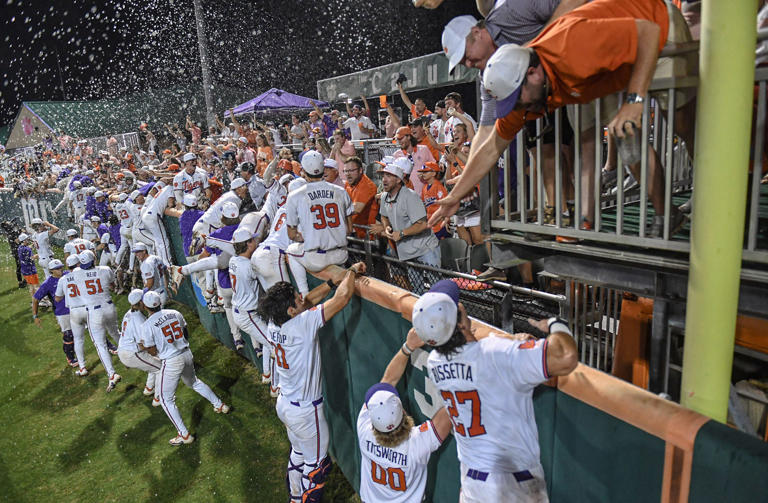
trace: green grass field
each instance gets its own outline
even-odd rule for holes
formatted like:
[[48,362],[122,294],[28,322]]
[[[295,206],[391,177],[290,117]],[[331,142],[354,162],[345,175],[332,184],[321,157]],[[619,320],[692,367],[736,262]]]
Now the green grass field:
[[[283,425],[277,417],[267,386],[260,383],[260,372],[248,362],[221,345],[202,328],[193,313],[176,303],[169,306],[183,312],[190,326],[191,344],[199,376],[234,410],[228,415],[215,414],[211,404],[181,383],[176,396],[183,419],[197,440],[191,445],[172,447],[167,442],[176,432],[162,409],[151,407],[151,398],[142,394],[146,373],[124,368],[115,355],[116,369],[124,378],[113,393],[106,394],[107,379],[89,337],[85,341],[88,376],[81,378],[67,365],[61,346],[61,334],[52,312],[44,311],[41,328],[33,325],[28,290],[17,288],[7,245],[0,247],[0,400],[0,501],[19,502],[237,501],[254,502],[282,502],[287,500],[284,478],[289,445]],[[336,467],[327,487],[325,501],[356,501],[351,488]],[[116,300],[119,320],[128,307],[124,296]]]

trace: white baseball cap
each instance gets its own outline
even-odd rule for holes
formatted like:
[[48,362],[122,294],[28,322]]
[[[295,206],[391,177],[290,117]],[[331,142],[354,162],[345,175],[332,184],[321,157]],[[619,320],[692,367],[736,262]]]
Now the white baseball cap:
[[92,262],[95,261],[95,257],[94,253],[90,250],[85,250],[78,254],[79,263],[83,264],[87,264]]
[[118,196],[118,200],[119,202],[123,202],[128,199],[128,195],[125,193],[120,193]]
[[405,157],[400,157],[395,160],[393,164],[400,168],[404,175],[409,175],[413,168],[413,162],[409,158]]
[[290,193],[294,191],[299,189],[307,184],[307,181],[303,178],[295,178],[295,179],[291,181],[288,185],[288,192]]
[[141,193],[138,191],[140,190],[133,190],[129,197],[133,202]]
[[222,207],[221,212],[222,216],[228,218],[239,218],[239,209],[235,203],[230,201],[225,203]]
[[139,289],[133,289],[128,295],[128,300],[131,305],[135,305],[142,301],[143,296],[144,294],[143,290]]
[[292,173],[286,173],[279,178],[279,184],[284,185],[291,182],[292,181],[296,178]]
[[38,218],[34,218],[31,220],[31,224],[34,225],[39,225],[43,223],[42,219]]
[[387,164],[382,168],[376,171],[379,173],[388,173],[394,175],[403,181],[404,175],[401,168],[395,164]]
[[380,165],[386,166],[387,164],[391,164],[395,162],[395,157],[391,155],[386,155],[379,161],[378,161]]
[[91,186],[90,186],[86,188],[86,193],[90,195],[90,194],[94,194],[97,190],[95,187]]
[[74,229],[68,229],[66,232],[66,236],[71,237],[76,236],[78,235],[78,231]]
[[244,228],[239,228],[234,231],[232,239],[234,243],[240,243],[249,241],[253,236],[253,235],[248,229]]
[[183,197],[183,205],[185,206],[192,207],[196,207],[197,205],[197,199],[194,194],[185,194]]
[[23,232],[19,234],[18,239],[18,240],[22,242],[28,239],[29,239],[29,235]]
[[60,260],[56,259],[53,259],[49,261],[48,265],[48,269],[51,270],[58,269],[64,267],[64,265]]
[[334,159],[328,158],[324,160],[324,167],[329,167],[338,170],[338,166],[337,162]]
[[194,153],[188,152],[189,153],[185,153],[182,159],[184,163],[185,162],[191,161],[197,159],[197,157]]
[[504,117],[513,110],[521,91],[521,86],[525,78],[530,61],[531,49],[514,44],[505,44],[495,51],[488,61],[483,74],[483,84],[488,93],[497,101],[497,117]]
[[403,411],[402,404],[396,389],[391,385],[387,383],[378,383],[373,386],[367,391],[365,401],[373,427],[378,431],[384,433],[390,432],[397,428],[401,423],[403,418]]
[[132,252],[147,251],[147,247],[146,244],[140,242],[135,244],[134,245],[132,249]]
[[301,162],[302,169],[310,175],[315,176],[323,175],[324,170],[324,159],[322,153],[312,150],[310,150],[303,155]]
[[466,39],[472,28],[477,25],[477,21],[472,15],[463,15],[454,18],[444,27],[441,39],[443,50],[449,60],[449,73],[451,73],[454,69],[465,56],[466,46]]
[[73,183],[73,187],[78,188],[82,187],[82,183],[79,181],[74,181]]
[[238,140],[239,142],[248,143],[248,139],[246,137],[242,136],[238,138]]
[[232,190],[242,187],[247,185],[247,183],[243,178],[237,177],[239,178],[236,178],[232,181],[230,186]]
[[100,216],[94,215],[90,217],[90,220],[93,222],[100,222],[101,220]]
[[153,291],[148,291],[144,294],[142,299],[144,304],[147,308],[155,308],[161,305],[161,297],[157,292]]
[[66,257],[65,263],[66,262],[67,267],[74,267],[78,265],[79,265],[79,258],[77,254],[71,254]]
[[428,292],[420,297],[414,305],[412,313],[412,324],[419,337],[428,344],[432,346],[440,346],[447,342],[453,334],[456,326],[459,296],[459,290],[457,284],[450,280],[442,280],[435,283]]
[[94,193],[94,197],[104,197],[105,195],[103,191],[99,190],[98,190]]

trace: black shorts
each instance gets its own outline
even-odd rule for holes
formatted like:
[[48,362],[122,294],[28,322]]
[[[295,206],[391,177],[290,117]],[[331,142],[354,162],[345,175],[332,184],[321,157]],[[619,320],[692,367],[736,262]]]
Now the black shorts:
[[[544,133],[541,137],[543,144],[555,144],[555,111],[548,113],[546,119],[543,119],[542,130]],[[569,145],[573,144],[574,133],[567,114],[564,109],[560,112],[561,118],[561,134],[562,144]],[[537,133],[535,120],[530,120],[525,123],[526,139],[526,149],[535,148]]]

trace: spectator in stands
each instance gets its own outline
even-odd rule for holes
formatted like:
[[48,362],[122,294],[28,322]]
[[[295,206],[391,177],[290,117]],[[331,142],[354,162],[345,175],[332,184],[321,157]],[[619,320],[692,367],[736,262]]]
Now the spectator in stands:
[[351,139],[354,142],[370,138],[376,131],[375,127],[369,118],[363,114],[363,108],[359,105],[355,104],[351,109],[350,116],[343,124],[344,128],[350,129]]
[[298,116],[294,114],[291,116],[292,124],[289,131],[290,136],[291,140],[290,142],[294,144],[303,144],[308,136],[307,132],[302,125],[300,120]]
[[687,0],[682,2],[681,11],[686,22],[689,28],[692,40],[700,40],[701,20],[701,0]]
[[431,134],[431,129],[428,116],[427,116],[413,120],[410,126],[412,135],[419,145],[422,145],[427,147],[435,160],[437,160],[441,157],[442,146],[437,143],[435,139]]
[[444,129],[445,124],[448,119],[447,112],[447,108],[444,100],[439,100],[435,105],[435,112],[436,118],[430,122],[429,129],[430,135],[436,140],[438,144],[442,144],[446,143]]
[[352,202],[353,210],[353,214],[351,221],[357,237],[363,239],[367,238],[367,233],[365,229],[361,229],[353,226],[359,225],[370,226],[376,221],[376,217],[379,211],[379,205],[376,198],[377,192],[377,188],[373,181],[364,173],[362,160],[356,156],[352,156],[347,159],[343,169],[346,179],[346,190],[349,195]]
[[[371,112],[370,107],[365,96],[361,95],[360,97],[363,102],[362,113],[365,117],[371,118]],[[348,116],[352,116],[353,107],[350,107],[352,101],[348,99],[345,103],[346,107],[346,111]]]
[[[427,214],[428,220],[437,209],[438,205],[435,203],[447,195],[447,191],[443,184],[436,178],[441,170],[438,164],[434,162],[427,162],[422,168],[418,170],[418,174],[423,184],[421,195]],[[431,228],[438,240],[449,236],[447,229],[443,226],[442,221]]]
[[462,103],[462,98],[459,92],[450,92],[444,99],[447,108],[446,113],[448,118],[443,127],[443,131],[446,143],[452,141],[454,127],[458,124],[463,124],[467,127],[467,131],[470,137],[473,137],[477,128],[477,125],[473,118],[463,110]]
[[202,135],[202,130],[197,124],[192,121],[189,115],[186,118],[186,128],[189,132],[192,138],[192,143],[195,145],[199,145],[201,141]]
[[409,126],[403,126],[398,129],[396,133],[396,137],[400,150],[396,151],[393,155],[396,159],[404,157],[411,161],[413,169],[410,173],[409,179],[413,186],[413,190],[420,196],[423,184],[418,176],[418,170],[422,168],[426,162],[432,162],[436,161],[428,147],[423,145],[419,145]]
[[248,140],[246,137],[242,136],[237,139],[237,150],[236,159],[237,163],[248,162],[256,164],[256,156],[254,151],[248,145]]
[[[333,133],[334,142],[331,151],[330,157],[334,159],[338,166],[342,166],[352,157],[356,154],[355,149],[351,142],[347,140],[347,138],[344,129],[338,129]],[[346,175],[342,172],[341,177],[342,181],[346,181]]]
[[322,130],[325,138],[331,138],[336,130],[340,127],[340,116],[338,110],[333,109],[328,113],[323,113],[322,111],[313,100],[309,100],[314,109],[314,111],[318,117],[321,117],[322,126]]
[[321,114],[315,110],[309,111],[309,121],[308,126],[309,136],[313,138],[318,138],[323,129],[323,123],[321,118]]
[[427,109],[426,104],[423,98],[418,98],[412,103],[403,87],[403,83],[398,80],[397,84],[400,95],[404,103],[410,112],[412,121],[426,115],[433,113]]
[[332,158],[328,158],[324,160],[324,171],[323,180],[329,183],[331,183],[343,188],[345,187],[345,182],[340,179],[338,165],[336,161]]
[[259,175],[262,176],[268,164],[274,157],[274,152],[272,148],[269,144],[266,135],[262,133],[259,133],[256,138],[256,164]]

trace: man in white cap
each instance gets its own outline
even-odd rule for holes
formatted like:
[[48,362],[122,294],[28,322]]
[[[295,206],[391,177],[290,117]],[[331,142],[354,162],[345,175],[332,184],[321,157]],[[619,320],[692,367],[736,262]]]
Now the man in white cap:
[[193,153],[189,152],[182,157],[183,168],[173,179],[173,188],[176,201],[183,201],[183,194],[193,194],[197,198],[199,203],[210,201],[211,191],[207,172],[202,168],[198,166],[197,156]]
[[70,327],[72,331],[74,349],[78,365],[78,369],[74,372],[79,376],[86,376],[88,372],[86,365],[84,353],[84,337],[87,321],[87,311],[76,282],[76,277],[75,272],[79,270],[80,262],[77,254],[74,253],[66,257],[66,264],[69,270],[57,283],[54,302],[60,302],[65,299],[65,304],[70,312]]
[[533,410],[533,392],[536,386],[555,376],[568,375],[578,365],[578,350],[566,323],[556,318],[537,321],[529,319],[530,324],[550,334],[544,339],[536,340],[526,333],[508,337],[488,336],[477,340],[463,304],[459,303],[459,288],[454,281],[440,280],[414,304],[412,316],[413,327],[420,338],[433,347],[427,362],[429,376],[439,391],[452,418],[459,460],[461,464],[461,502],[512,501],[548,502],[544,472],[539,459],[538,433]]
[[339,170],[337,162],[333,158],[328,158],[324,160],[324,171],[323,180],[329,183],[344,187],[344,183],[339,175]]
[[123,317],[118,348],[118,357],[125,367],[137,369],[148,373],[146,383],[143,392],[145,396],[154,396],[152,406],[160,406],[160,384],[159,373],[161,369],[162,363],[158,358],[139,346],[142,340],[143,326],[146,319],[141,310],[143,307],[142,300],[144,292],[139,289],[134,289],[129,293],[128,298],[130,308]]
[[319,271],[332,264],[342,265],[347,260],[346,239],[350,227],[349,219],[353,212],[351,201],[345,189],[323,180],[324,170],[324,160],[322,154],[316,151],[309,151],[301,158],[302,170],[308,183],[289,195],[285,204],[289,238],[294,242],[288,248],[287,253],[290,268],[301,295],[306,295],[309,291],[305,271]]
[[240,136],[237,141],[237,151],[236,158],[238,163],[249,162],[255,165],[256,161],[256,157],[254,151],[248,145],[248,139],[244,136]]
[[[380,201],[381,223],[376,223],[371,226],[371,231],[395,242],[397,255],[400,261],[415,261],[434,267],[440,267],[440,255],[438,241],[428,224],[426,210],[420,195],[403,185],[404,174],[397,164],[389,164],[378,171],[382,174],[383,191]],[[392,264],[396,276],[407,276],[411,285],[402,285],[418,294],[423,292],[426,283],[422,273],[417,269],[405,266],[408,271],[404,274],[401,266]]]
[[73,181],[71,184],[71,188],[68,193],[69,199],[69,203],[75,222],[79,222],[85,213],[86,207],[86,194],[80,181]]
[[53,303],[54,314],[62,332],[63,349],[69,365],[74,368],[78,366],[77,358],[74,351],[74,344],[69,315],[69,310],[62,298],[58,303],[55,299],[55,294],[58,283],[63,274],[69,272],[64,269],[64,265],[59,259],[51,259],[48,265],[50,271],[50,275],[40,286],[33,296],[33,301],[32,310],[34,323],[39,327],[42,325],[38,316],[38,309],[39,303],[42,299],[46,298]]
[[59,231],[58,227],[50,223],[39,218],[32,218],[31,225],[34,230],[32,237],[37,246],[38,263],[43,271],[43,278],[47,279],[49,275],[48,263],[53,257],[53,252],[50,245],[50,237]]
[[174,194],[178,192],[172,186],[167,185],[162,181],[158,181],[150,192],[156,192],[150,202],[145,204],[141,215],[142,227],[142,232],[146,238],[152,241],[154,251],[164,262],[169,267],[173,262],[171,255],[170,240],[168,236],[162,219],[168,209],[175,207],[175,198]]
[[140,262],[140,269],[145,291],[155,291],[159,296],[163,306],[167,303],[168,297],[167,284],[168,286],[168,268],[160,257],[156,255],[152,255],[148,253],[147,246],[143,243],[136,243],[133,248],[132,251]]
[[142,301],[149,315],[143,326],[139,348],[158,358],[162,361],[160,373],[160,394],[161,405],[176,429],[177,435],[168,442],[174,446],[193,443],[194,437],[187,428],[182,419],[176,403],[175,393],[178,386],[179,380],[212,403],[215,413],[227,413],[231,410],[209,387],[196,376],[193,357],[188,341],[187,324],[181,313],[170,309],[162,309],[160,295],[153,291],[144,292]]
[[230,185],[231,190],[221,195],[203,214],[193,227],[193,236],[198,237],[207,237],[222,226],[222,208],[228,203],[234,203],[239,211],[243,204],[248,198],[248,183],[242,178],[235,178]]
[[82,221],[82,238],[90,242],[95,245],[98,244],[99,240],[98,228],[101,223],[101,219],[98,215],[94,215]]
[[116,254],[115,261],[120,268],[127,252],[130,257],[129,252],[133,244],[132,234],[133,220],[137,215],[133,208],[133,203],[129,199],[129,194],[121,193],[118,198],[118,202],[116,206],[116,213],[120,221],[120,237],[121,244]]
[[413,135],[410,126],[405,126],[397,129],[396,134],[396,138],[400,147],[393,155],[395,159],[394,163],[402,170],[404,176],[403,181],[405,185],[410,187],[419,195],[424,185],[418,176],[417,172],[424,166],[426,162],[437,162],[427,146],[419,144]]
[[385,502],[404,503],[422,501],[427,479],[427,469],[431,453],[437,450],[451,432],[452,424],[447,411],[443,406],[431,419],[417,426],[403,408],[396,387],[408,364],[411,352],[425,344],[412,328],[408,333],[407,339],[388,365],[380,382],[370,387],[366,393],[364,402],[357,419],[358,444],[361,454],[360,498],[364,502]]
[[73,254],[76,255],[87,249],[93,250],[94,246],[92,242],[86,240],[78,237],[78,231],[75,229],[67,229],[66,234],[68,241],[64,244],[63,250],[65,254],[65,258]]
[[[318,286],[302,297],[289,282],[280,282],[271,287],[259,301],[257,312],[262,319],[268,321],[268,336],[273,345],[275,356],[275,368],[280,391],[276,406],[277,415],[286,426],[291,447],[288,464],[287,478],[291,500],[313,503],[319,503],[322,499],[323,488],[331,469],[331,461],[327,454],[329,439],[328,426],[323,412],[322,379],[318,330],[347,305],[354,293],[355,276],[365,272],[365,264],[361,262],[355,264],[345,272],[336,291],[330,299],[320,305],[313,307],[329,294],[335,282],[331,280]],[[314,172],[316,177],[322,176],[322,161]]]

